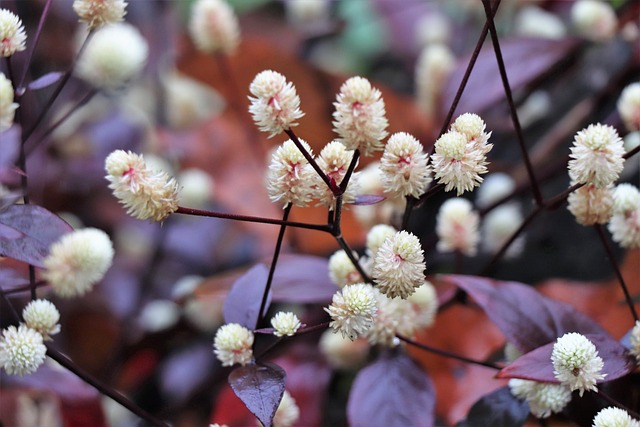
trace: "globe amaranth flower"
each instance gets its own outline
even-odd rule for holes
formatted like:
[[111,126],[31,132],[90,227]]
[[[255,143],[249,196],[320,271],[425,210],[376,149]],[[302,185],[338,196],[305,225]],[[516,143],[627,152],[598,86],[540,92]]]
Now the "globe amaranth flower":
[[15,111],[18,107],[18,104],[13,102],[14,100],[14,90],[11,81],[7,79],[4,73],[0,72],[0,133],[10,128],[14,121]]
[[298,318],[294,313],[290,312],[277,312],[271,320],[271,324],[275,330],[273,334],[279,337],[286,336],[293,336],[301,326],[300,320]]
[[26,46],[26,33],[22,22],[18,16],[6,9],[0,9],[0,57],[8,57],[12,55],[16,52],[25,50]]
[[[481,243],[484,250],[489,253],[496,253],[520,227],[523,222],[522,214],[518,205],[514,203],[499,206],[486,214],[482,222],[481,230],[482,238]],[[518,236],[511,244],[505,253],[505,257],[510,258],[518,256],[523,250],[525,241],[524,236]]]
[[[312,199],[314,191],[313,186],[315,172],[293,141],[287,140],[273,153],[271,162],[267,172],[267,188],[268,194],[272,202],[281,202],[285,207],[289,204],[296,206],[306,206]],[[305,150],[311,155],[312,151],[308,144],[303,140],[300,141]]]
[[111,265],[114,253],[113,246],[107,234],[100,230],[93,228],[85,228],[64,235],[49,248],[49,253],[43,262],[44,266],[42,277],[51,284],[55,294],[62,297],[80,296],[91,290],[94,284],[101,280]]
[[478,208],[485,208],[507,196],[512,193],[516,186],[514,179],[505,173],[496,172],[486,175],[482,184],[478,189],[476,195],[475,203]]
[[[411,318],[411,323],[415,329],[428,327],[433,324],[438,308],[438,300],[436,291],[434,287],[429,281],[425,281],[422,285],[417,288],[413,294],[409,296],[407,300],[409,303],[412,311]],[[411,332],[406,335],[411,335],[414,333]]]
[[[328,266],[330,278],[334,284],[341,288],[345,286],[345,285],[359,283],[363,281],[362,277],[347,254],[344,250],[337,250],[329,259]],[[354,257],[358,259],[357,254],[354,253]]]
[[436,230],[439,240],[437,244],[437,249],[442,252],[458,251],[468,256],[472,256],[476,254],[479,241],[479,215],[473,209],[471,202],[462,198],[452,198],[444,202],[438,213],[436,221]]
[[273,419],[272,424],[273,427],[292,427],[298,420],[300,416],[300,411],[295,400],[288,391],[285,390],[282,397]]
[[335,331],[352,340],[365,333],[371,327],[376,310],[376,301],[375,290],[371,285],[362,283],[347,285],[333,295],[331,306],[323,308],[330,316],[332,320],[330,325]]
[[424,47],[417,59],[415,71],[416,96],[419,107],[425,112],[429,114],[433,114],[438,104],[439,97],[445,84],[455,67],[456,60],[454,55],[450,49],[444,44],[436,43],[438,44],[430,44]]
[[394,236],[398,232],[393,226],[385,224],[377,224],[371,228],[367,234],[366,239],[366,243],[367,253],[371,258],[375,258],[378,251],[387,238]]
[[50,339],[50,335],[58,334],[60,330],[59,319],[60,321],[60,314],[54,304],[47,300],[37,299],[38,300],[33,300],[23,309],[22,316],[27,326],[32,329],[40,333],[45,340]]
[[336,110],[333,114],[333,120],[334,131],[340,136],[339,141],[345,145],[349,150],[359,149],[366,156],[383,149],[382,141],[387,135],[386,129],[388,125],[384,101],[379,90],[372,87],[370,82],[364,77],[352,77],[341,86],[340,91],[334,104]]
[[147,166],[143,156],[128,151],[116,150],[109,155],[104,163],[107,174],[106,179],[110,182],[109,188],[113,190],[113,194],[127,209],[127,213],[141,220],[149,219],[155,221],[161,221],[178,209],[178,185],[175,179],[169,177],[165,172],[153,170]]
[[629,131],[636,131],[640,130],[640,82],[636,82],[631,84],[624,88],[617,102],[617,109],[625,125]]
[[249,97],[251,103],[249,110],[260,130],[266,132],[270,133],[269,137],[272,137],[297,125],[296,120],[305,115],[300,109],[300,100],[298,96],[294,85],[290,82],[280,73],[270,70],[266,70],[257,74],[250,85],[249,89],[253,97]]
[[573,3],[571,10],[571,19],[573,26],[580,35],[592,41],[597,42],[606,41],[614,36],[617,28],[617,19],[615,11],[610,3],[597,0],[578,0]]
[[383,242],[374,258],[372,275],[378,289],[390,298],[398,297],[405,299],[424,283],[425,278],[424,271],[426,267],[424,257],[424,253],[419,240],[415,235],[403,230]]
[[512,395],[519,399],[528,401],[530,413],[539,418],[547,418],[553,414],[561,412],[569,403],[572,397],[571,391],[566,385],[560,384],[551,384],[519,379],[509,379],[509,387]]
[[618,243],[621,247],[630,248],[640,248],[640,192],[637,187],[627,183],[623,183],[616,186],[613,197],[614,201],[613,209],[613,213],[608,224],[608,228],[612,235],[613,240]]
[[0,339],[0,366],[10,375],[17,375],[21,376],[36,372],[39,367],[44,363],[46,352],[46,348],[44,344],[42,335],[24,324],[20,324],[17,328],[13,325],[3,330]]
[[364,364],[368,355],[370,347],[366,339],[360,338],[352,340],[334,332],[335,331],[329,329],[324,332],[321,337],[319,343],[319,350],[332,367],[338,369],[356,369]]
[[87,23],[89,29],[99,28],[105,25],[122,21],[126,13],[127,2],[123,0],[74,0],[73,9],[79,17],[81,22]]
[[636,321],[632,329],[630,337],[630,353],[636,358],[637,364],[640,364],[640,321]]
[[472,113],[464,113],[455,119],[451,126],[451,130],[464,134],[470,143],[477,148],[486,145],[492,133],[485,133],[486,125],[480,116]]
[[487,172],[486,154],[491,150],[492,144],[487,143],[484,137],[471,140],[463,133],[454,130],[450,130],[439,138],[435,144],[435,152],[432,157],[432,167],[438,182],[445,185],[445,191],[450,191],[455,188],[458,196],[467,191],[471,191],[484,180],[480,175]]
[[640,427],[640,421],[632,418],[627,411],[616,407],[608,407],[599,411],[594,418],[592,426],[595,427]]
[[572,391],[578,390],[581,397],[585,390],[597,391],[596,382],[603,379],[607,375],[602,373],[604,363],[601,357],[599,357],[596,347],[588,338],[578,333],[568,333],[557,339],[553,347],[551,358],[553,364],[555,377],[563,384],[567,385]]
[[[345,177],[354,154],[353,150],[347,150],[343,144],[335,140],[325,146],[316,160],[317,164],[327,177],[338,185],[340,185]],[[335,210],[336,198],[320,176],[316,173],[314,176],[314,199],[317,199],[320,205],[326,206]],[[343,205],[355,202],[357,194],[359,190],[359,172],[353,172],[350,177],[348,184],[345,191],[342,196]]]
[[403,211],[406,205],[406,197],[394,197],[393,195],[385,194],[382,182],[382,175],[379,166],[379,162],[373,161],[360,172],[359,178],[360,194],[380,196],[385,198],[382,202],[370,205],[357,205],[353,206],[353,212],[357,220],[362,224],[364,228],[370,228],[377,224],[392,222],[393,217]]
[[191,15],[188,28],[192,39],[197,48],[206,53],[220,53],[230,54],[234,52],[239,44],[240,40],[240,32],[237,18],[232,8],[223,0],[197,0],[192,7]]
[[613,184],[618,178],[624,166],[624,160],[623,156],[625,153],[622,140],[615,129],[611,126],[599,124],[591,124],[585,129],[581,130],[575,136],[568,166],[570,179],[575,183],[592,184],[600,188]]
[[410,196],[418,199],[426,190],[428,185],[431,181],[431,177],[430,168],[427,164],[428,158],[427,154],[423,152],[423,148],[417,139],[408,133],[400,132],[392,135],[387,142],[380,163],[380,167],[384,189],[386,193],[401,196]]
[[577,222],[583,225],[604,224],[609,221],[613,213],[613,199],[612,184],[605,187],[597,187],[592,184],[586,184],[570,194],[567,199],[568,203],[568,209],[574,216]]
[[229,323],[220,327],[216,333],[214,340],[214,352],[217,358],[222,362],[222,366],[231,366],[235,364],[245,365],[251,362],[253,358],[252,346],[254,341],[254,334],[246,328],[236,323]]
[[146,63],[148,54],[148,45],[146,41],[135,27],[126,23],[117,23],[98,29],[89,41],[77,64],[75,71],[79,77],[98,89],[111,90],[120,88],[139,74]]

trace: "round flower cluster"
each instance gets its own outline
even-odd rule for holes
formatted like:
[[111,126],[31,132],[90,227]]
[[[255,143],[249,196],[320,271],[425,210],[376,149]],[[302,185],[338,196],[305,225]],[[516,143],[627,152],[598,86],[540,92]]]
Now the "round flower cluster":
[[236,49],[240,40],[240,32],[237,18],[231,7],[223,0],[199,0],[194,3],[189,24],[189,32],[197,48],[206,53],[216,53],[221,52],[227,54],[233,53]]
[[0,366],[10,375],[17,375],[21,376],[33,373],[44,363],[46,352],[46,348],[43,342],[43,337],[40,333],[24,324],[20,324],[17,328],[13,325],[3,330],[0,339]]
[[252,347],[254,340],[254,334],[246,328],[236,323],[229,323],[220,327],[217,332],[214,339],[214,352],[217,358],[221,361],[223,366],[231,366],[235,364],[245,365],[249,363],[253,360],[253,354]]
[[442,252],[446,252],[457,251],[468,256],[472,256],[476,254],[479,240],[479,234],[478,230],[479,220],[479,216],[473,209],[471,202],[462,198],[452,198],[444,202],[438,213],[436,227],[436,232],[439,238],[437,245],[437,249]]
[[640,248],[640,192],[637,187],[626,183],[616,186],[613,197],[613,213],[608,224],[608,228],[612,235],[613,240],[623,247],[628,248]]
[[[521,225],[523,221],[522,214],[517,204],[510,203],[498,207],[489,212],[484,218],[482,225],[482,233],[483,237],[481,241],[484,250],[490,253],[496,253],[516,231]],[[519,255],[522,251],[524,247],[524,237],[519,235],[511,244],[505,253],[505,257],[514,257]]]
[[277,312],[271,320],[271,324],[275,330],[273,334],[279,337],[286,336],[293,336],[301,326],[300,320],[298,318],[294,313],[290,312]]
[[640,82],[629,84],[622,92],[617,103],[617,109],[628,130],[633,131],[640,131]]
[[260,130],[266,132],[270,133],[269,137],[272,137],[297,125],[296,120],[305,115],[300,109],[300,101],[295,88],[291,82],[287,82],[285,77],[280,73],[270,70],[265,70],[256,75],[249,88],[250,92],[254,96],[249,98],[251,102],[249,110]]
[[18,103],[14,103],[14,90],[11,81],[7,79],[4,73],[0,72],[0,133],[3,132],[11,127],[14,121],[15,111],[18,107]]
[[[363,281],[362,277],[347,254],[344,250],[337,250],[329,259],[328,265],[330,278],[334,284],[341,288],[345,286],[345,285],[359,283]],[[358,257],[354,252],[354,256]]]
[[598,412],[596,416],[594,417],[592,427],[640,427],[640,421],[632,418],[627,411],[616,407],[607,407]]
[[96,28],[106,25],[122,21],[126,13],[127,2],[123,0],[74,0],[73,9],[79,17],[81,22],[85,22],[90,30]]
[[568,333],[557,339],[553,347],[551,358],[553,364],[555,377],[563,384],[567,385],[571,391],[578,390],[581,397],[586,390],[597,391],[596,382],[603,379],[607,375],[602,373],[604,363],[601,357],[599,357],[596,347],[588,338],[578,333]]
[[8,57],[12,55],[16,52],[25,50],[26,46],[26,33],[22,22],[18,16],[6,9],[0,9],[0,57]]
[[353,340],[359,336],[365,334],[372,325],[376,310],[376,294],[374,289],[371,285],[362,283],[347,285],[333,295],[331,306],[323,308],[330,316],[332,320],[330,326],[337,332],[339,331],[343,336]]
[[319,347],[320,351],[332,367],[339,369],[354,369],[363,365],[369,352],[369,345],[366,339],[362,338],[352,340],[334,332],[335,331],[329,329],[324,332],[320,338]]
[[578,0],[573,3],[571,10],[571,20],[574,27],[579,34],[592,41],[597,42],[606,41],[615,35],[617,24],[617,19],[615,11],[609,3],[597,0]]
[[571,391],[566,385],[560,384],[550,384],[533,381],[518,379],[510,379],[508,384],[511,392],[516,398],[527,401],[531,414],[538,418],[548,418],[553,413],[559,413],[568,405],[571,400]]
[[[300,416],[300,411],[295,400],[288,391],[285,390],[282,397],[273,419],[272,424],[273,427],[292,427],[298,420]],[[257,423],[261,426],[262,424]]]
[[436,44],[430,44],[424,47],[419,56],[416,63],[415,74],[416,91],[417,101],[422,110],[429,114],[433,114],[437,105],[438,98],[449,77],[454,69],[456,60],[454,55],[451,51],[445,44],[438,43]]
[[430,169],[427,164],[428,157],[419,141],[414,137],[408,133],[400,132],[392,135],[387,142],[380,163],[380,168],[382,176],[382,180],[385,192],[391,194],[399,196],[410,196],[418,199],[426,190],[428,185],[431,181]]
[[372,272],[373,278],[379,290],[390,298],[400,297],[405,299],[424,283],[425,278],[424,273],[425,268],[424,253],[419,240],[415,235],[403,230],[386,239],[377,252],[373,260],[373,268]]
[[[346,174],[354,154],[353,150],[347,150],[343,144],[335,139],[324,147],[316,161],[319,167],[329,179],[340,185]],[[336,199],[333,193],[318,174],[314,172],[314,198],[318,200],[320,205],[328,206],[331,210],[335,208]],[[345,204],[354,202],[359,189],[359,171],[351,174],[346,190],[343,194],[342,200]]]
[[30,302],[23,310],[22,315],[25,322],[28,327],[40,333],[45,340],[51,339],[50,336],[59,333],[60,329],[60,325],[58,323],[60,318],[60,314],[54,304],[47,300],[38,299]]
[[598,124],[591,124],[585,129],[581,130],[575,136],[568,166],[572,184],[580,183],[587,184],[592,184],[597,187],[602,188],[614,183],[618,178],[624,166],[624,152],[623,142],[614,128],[610,126]]
[[387,238],[394,236],[398,231],[392,226],[385,224],[377,224],[371,228],[367,234],[366,239],[366,245],[367,253],[369,257],[374,258],[380,248]]
[[[267,172],[267,190],[271,201],[282,203],[285,207],[290,204],[297,206],[306,206],[312,200],[314,192],[314,175],[317,175],[301,152],[292,140],[287,140],[273,153],[271,162]],[[312,150],[304,140],[300,140],[303,147],[311,156]]]
[[568,209],[574,216],[579,224],[585,225],[602,224],[607,223],[613,214],[613,199],[612,184],[605,187],[597,187],[592,184],[586,184],[570,194],[568,198]]

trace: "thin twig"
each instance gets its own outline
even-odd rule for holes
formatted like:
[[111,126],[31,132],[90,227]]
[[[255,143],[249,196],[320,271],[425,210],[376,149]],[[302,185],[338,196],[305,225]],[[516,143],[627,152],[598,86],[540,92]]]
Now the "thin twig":
[[315,160],[302,144],[294,132],[290,129],[283,130],[294,143],[308,162],[320,177],[325,183],[335,196],[338,196],[341,192],[340,188],[324,173]]
[[41,14],[37,29],[33,37],[33,42],[29,51],[21,77],[19,83],[16,87],[17,90],[21,90],[25,80],[41,35],[43,27],[47,17],[50,7],[54,0],[46,0],[43,10]]
[[343,193],[345,192],[354,170],[358,163],[360,155],[360,149],[355,149],[352,159],[349,165],[346,173],[340,184],[340,189]]
[[372,279],[369,277],[360,264],[357,258],[353,255],[353,251],[345,240],[342,236],[336,236],[335,238],[340,246],[345,252],[348,257],[354,266],[361,276],[364,282],[369,283],[373,283]]
[[640,413],[637,412],[627,407],[601,390],[602,389],[598,389],[597,392],[598,396],[602,398],[610,404],[622,409],[626,411],[631,417],[636,419],[640,419]]

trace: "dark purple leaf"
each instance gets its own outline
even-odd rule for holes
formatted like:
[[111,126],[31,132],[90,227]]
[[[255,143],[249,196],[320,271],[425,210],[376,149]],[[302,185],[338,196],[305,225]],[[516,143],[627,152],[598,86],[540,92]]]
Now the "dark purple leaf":
[[516,346],[519,351],[525,353],[553,341],[568,332],[578,332],[582,334],[606,334],[602,327],[587,316],[579,312],[567,304],[550,299],[542,295],[530,286],[516,282],[503,282],[476,276],[446,275],[444,280],[459,287],[468,293],[485,312],[490,319],[504,334],[509,342]]
[[[554,376],[551,358],[554,342],[538,348],[520,357],[499,372],[497,377],[502,378],[518,378],[544,382],[549,382],[558,383],[558,380]],[[635,369],[635,361],[621,344],[608,335],[588,334],[586,336],[596,347],[599,355],[604,361],[603,373],[606,374],[604,381],[610,381],[624,376],[631,372]]]
[[8,192],[6,193],[1,195],[0,198],[0,211],[1,211],[16,203],[22,196],[22,194],[17,192]]
[[[223,312],[225,323],[237,323],[251,330],[255,328],[258,320],[258,314],[266,284],[268,275],[268,268],[262,264],[257,264],[235,281],[224,303]],[[265,308],[265,313],[269,305],[271,298],[269,294]]]
[[508,387],[503,387],[492,392],[484,396],[475,403],[470,409],[466,419],[458,423],[456,427],[482,427],[486,426],[499,427],[519,427],[523,426],[529,414],[529,408],[528,403],[524,400],[519,400],[512,395]]
[[284,370],[275,364],[267,363],[265,364],[253,364],[237,368],[231,372],[228,378],[229,383],[234,392],[243,402],[251,413],[255,415],[265,427],[270,427],[275,413],[282,398],[285,388],[285,379],[286,375]]
[[357,195],[356,198],[355,202],[351,203],[354,205],[371,205],[379,203],[387,199],[383,196],[375,195],[364,194],[366,195]]
[[274,276],[273,291],[273,301],[293,303],[323,303],[331,301],[333,295],[338,289],[329,277],[328,270],[328,263],[327,259],[313,256],[293,255],[285,255],[280,257]]
[[63,235],[73,230],[71,226],[57,216],[45,209],[35,205],[14,205],[0,212],[0,255],[28,263],[41,268],[43,260],[48,253],[50,245],[55,242]]
[[160,387],[169,400],[177,404],[184,402],[195,390],[207,380],[207,375],[211,360],[211,346],[208,343],[204,344],[197,344],[183,349],[177,353],[170,356],[163,364],[161,371]]
[[47,87],[55,83],[62,77],[63,73],[61,72],[50,72],[40,77],[33,81],[28,85],[29,89],[34,90],[39,90]]
[[360,371],[354,380],[347,405],[347,416],[351,427],[374,427],[403,426],[430,427],[434,425],[435,392],[431,381],[426,373],[411,359],[406,354],[400,353],[392,354],[386,353],[373,363]]

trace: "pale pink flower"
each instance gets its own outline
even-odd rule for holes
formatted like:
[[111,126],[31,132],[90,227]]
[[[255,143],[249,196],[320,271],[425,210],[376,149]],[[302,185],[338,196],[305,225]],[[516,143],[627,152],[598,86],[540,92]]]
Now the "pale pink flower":
[[615,129],[611,126],[598,124],[592,124],[576,134],[571,151],[569,165],[569,176],[574,183],[585,183],[592,184],[600,188],[613,184],[618,178],[624,166],[624,160],[623,156],[625,153],[622,140]]
[[[287,140],[273,153],[272,158],[267,174],[267,189],[270,199],[274,202],[281,202],[285,207],[289,204],[296,206],[306,206],[312,200],[314,191],[313,186],[315,172],[293,141]],[[311,156],[312,150],[304,140],[300,140],[301,144]]]
[[439,240],[437,244],[437,249],[442,252],[458,251],[468,256],[472,256],[476,254],[479,241],[479,233],[478,229],[479,221],[479,216],[473,209],[472,205],[468,200],[461,198],[452,198],[444,202],[440,209],[437,217],[436,230]]
[[617,103],[617,109],[625,125],[629,131],[636,131],[640,130],[640,82],[636,82],[625,87],[620,96]]
[[609,221],[613,213],[613,200],[612,185],[600,188],[591,184],[587,184],[573,192],[568,197],[568,209],[574,216],[579,224],[585,225],[604,224]]
[[613,213],[608,224],[608,228],[612,235],[613,240],[623,247],[628,248],[640,248],[640,192],[637,187],[627,183],[617,185],[614,191],[614,196]]
[[22,21],[17,15],[6,9],[0,9],[0,57],[9,57],[18,51],[22,51],[26,49],[26,33]]
[[81,22],[85,22],[90,30],[96,28],[106,25],[122,21],[126,13],[127,2],[123,0],[74,0],[73,9],[79,17]]
[[[346,174],[354,154],[353,150],[347,150],[343,144],[335,140],[325,146],[316,160],[317,164],[329,179],[334,181],[336,185],[340,185]],[[336,199],[332,192],[319,175],[315,173],[313,178],[314,182],[314,199],[318,200],[320,205],[326,206],[333,210],[335,207]],[[359,172],[355,172],[351,174],[349,182],[343,195],[343,203],[347,204],[355,202],[357,194],[359,190]]]
[[193,6],[189,23],[189,32],[197,48],[206,53],[216,53],[221,52],[227,54],[233,53],[236,49],[240,41],[240,32],[237,18],[232,8],[223,0],[197,0]]
[[374,257],[372,275],[378,289],[390,298],[399,297],[406,300],[416,289],[423,284],[425,279],[424,272],[426,268],[424,253],[419,240],[415,235],[403,230],[386,239],[379,249]]
[[408,133],[400,132],[392,135],[387,142],[380,163],[380,168],[382,175],[382,181],[386,193],[401,196],[410,196],[418,199],[425,192],[428,185],[431,181],[430,167],[427,165],[428,157],[424,152],[422,146],[417,139]]
[[290,82],[280,73],[270,70],[265,70],[256,75],[249,88],[253,97],[249,97],[251,103],[249,110],[260,130],[266,132],[270,133],[269,137],[272,137],[297,125],[296,120],[305,115],[300,109],[300,100],[298,96],[294,85]]

